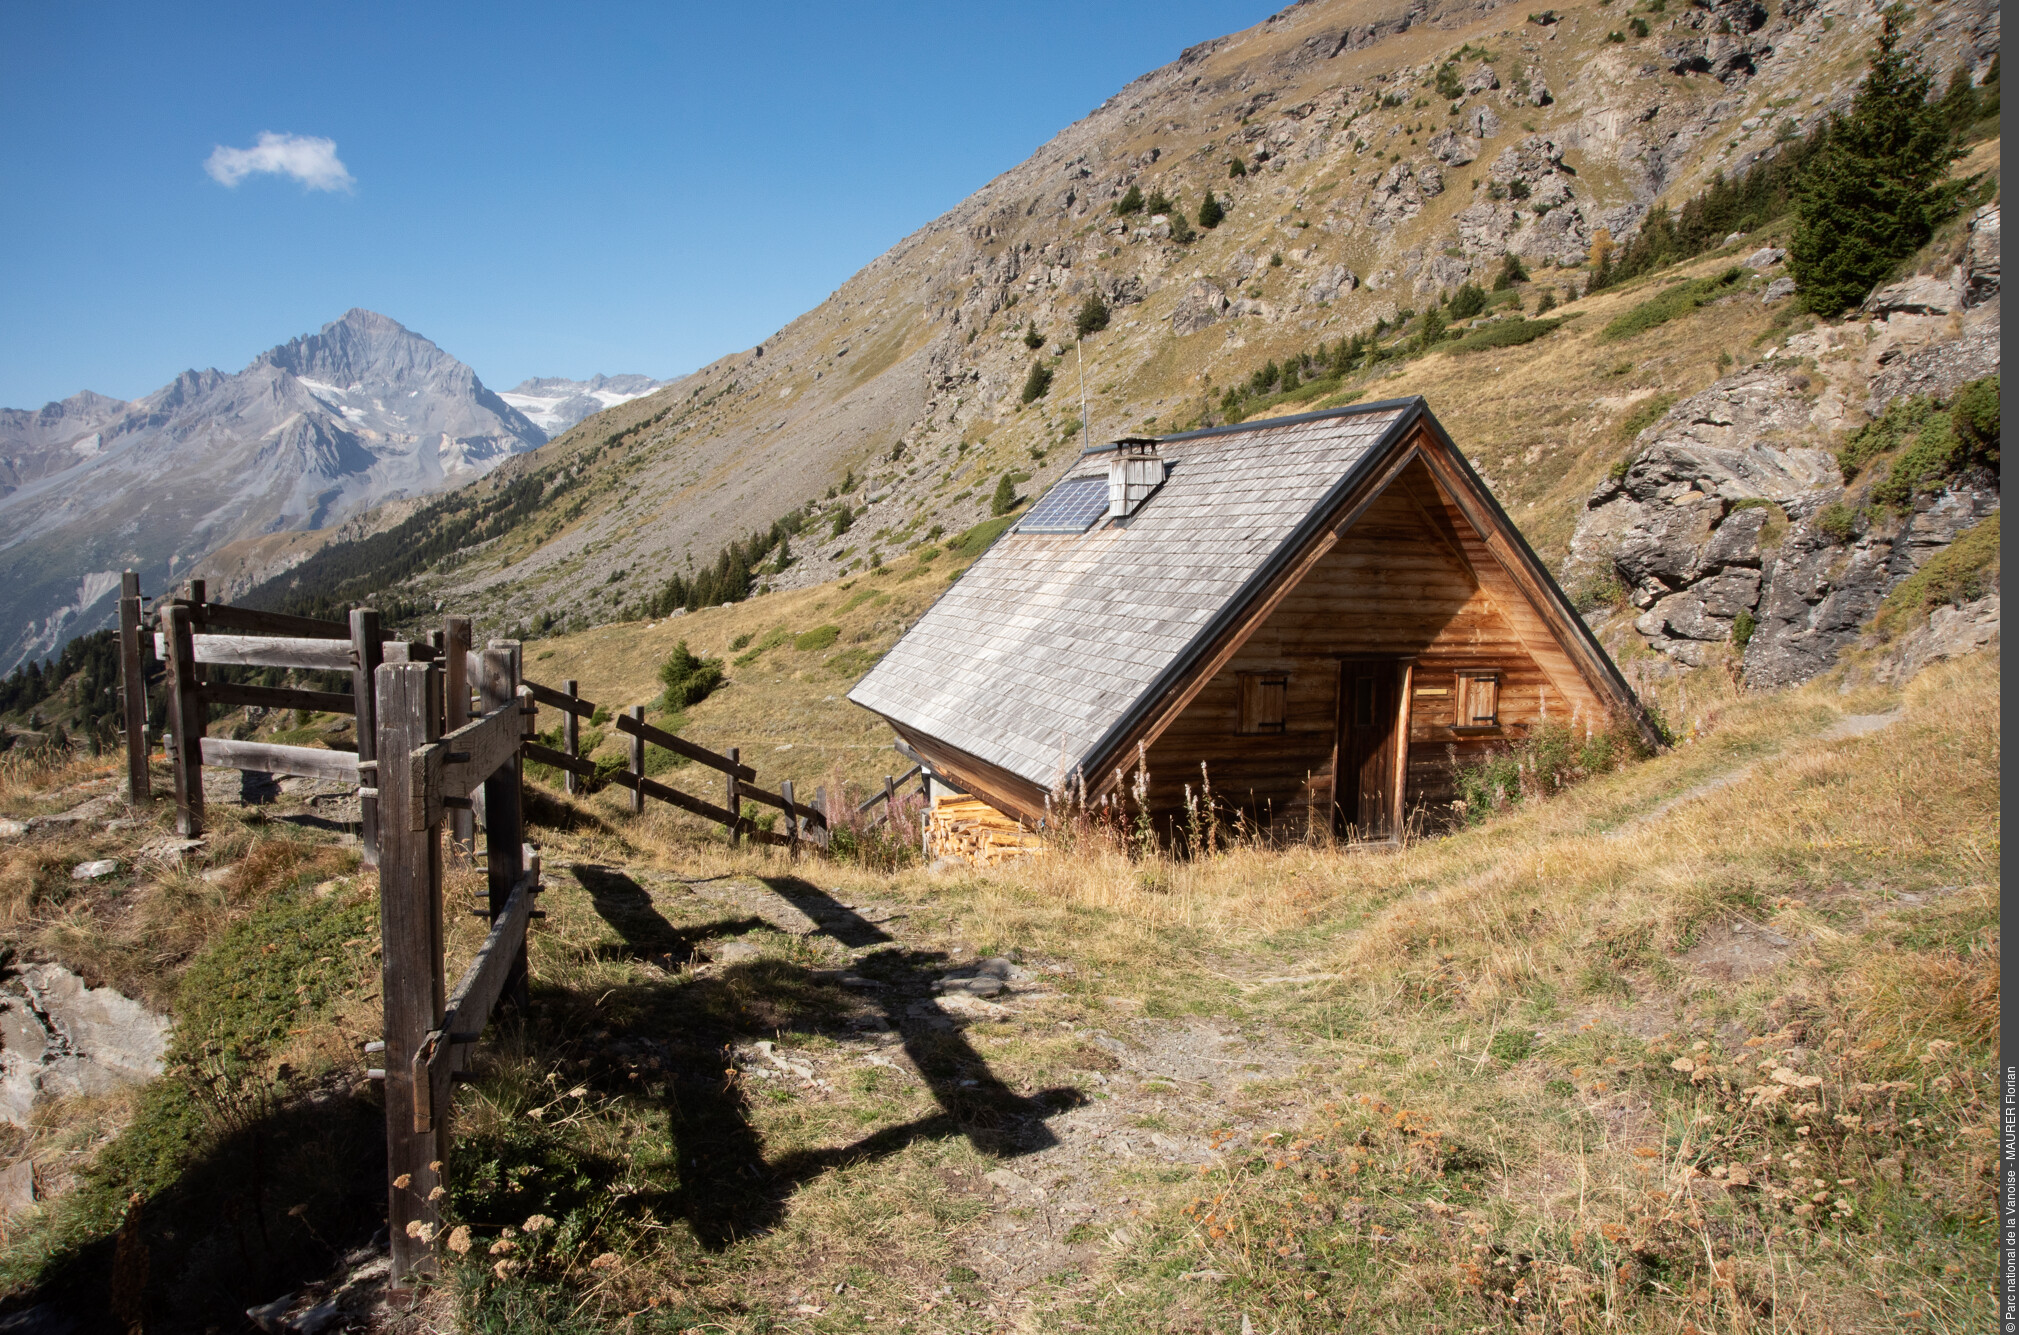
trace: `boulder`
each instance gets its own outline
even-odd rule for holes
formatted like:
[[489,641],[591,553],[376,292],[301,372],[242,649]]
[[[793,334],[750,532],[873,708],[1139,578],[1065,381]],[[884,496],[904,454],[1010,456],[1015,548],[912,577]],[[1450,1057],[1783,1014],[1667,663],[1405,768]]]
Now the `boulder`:
[[1194,282],[1174,308],[1171,319],[1174,333],[1181,336],[1195,332],[1217,322],[1228,309],[1230,302],[1226,292],[1218,286],[1205,280]]
[[1478,141],[1466,135],[1462,135],[1453,130],[1447,129],[1431,137],[1427,142],[1427,149],[1433,158],[1448,166],[1461,166],[1476,160],[1480,146]]
[[1783,275],[1770,281],[1762,292],[1762,304],[1771,304],[1793,295],[1796,290],[1796,284],[1793,278]]
[[1900,313],[1916,315],[1944,315],[1961,306],[1960,272],[1959,268],[1954,275],[1943,277],[1918,274],[1875,290],[1863,305],[1862,311],[1877,317]]
[[1880,683],[1892,685],[1902,684],[1931,663],[1994,647],[2000,644],[1999,594],[1994,593],[1959,606],[1946,605],[1933,609],[1928,624],[1899,637],[1871,664],[1871,673]]
[[1464,79],[1462,86],[1466,95],[1474,95],[1500,87],[1500,82],[1492,65],[1482,64]]
[[1757,250],[1747,257],[1744,263],[1747,267],[1757,270],[1765,269],[1779,264],[1785,261],[1787,252],[1779,247],[1767,246]]
[[1307,296],[1313,301],[1334,301],[1344,292],[1351,292],[1358,284],[1358,278],[1345,265],[1335,265],[1318,272],[1312,279],[1307,288]]

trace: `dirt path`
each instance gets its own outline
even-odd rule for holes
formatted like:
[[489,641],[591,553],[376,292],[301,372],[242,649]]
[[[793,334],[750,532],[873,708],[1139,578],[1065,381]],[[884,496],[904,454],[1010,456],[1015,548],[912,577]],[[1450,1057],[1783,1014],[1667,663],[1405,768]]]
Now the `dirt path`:
[[[1746,779],[1762,764],[1784,754],[1784,748],[1779,748],[1744,764],[1708,779],[1677,795],[1667,799],[1648,811],[1630,819],[1607,833],[1606,838],[1618,839],[1641,827],[1657,822],[1679,807]],[[1863,737],[1886,728],[1901,718],[1904,711],[1897,709],[1888,713],[1843,715],[1815,736],[1818,741],[1832,741]]]

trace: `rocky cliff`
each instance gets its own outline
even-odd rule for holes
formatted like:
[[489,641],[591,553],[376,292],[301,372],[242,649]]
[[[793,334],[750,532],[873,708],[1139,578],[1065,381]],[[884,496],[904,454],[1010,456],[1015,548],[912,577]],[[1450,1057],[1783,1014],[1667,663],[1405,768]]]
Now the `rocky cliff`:
[[[1771,356],[1685,399],[1640,435],[1635,453],[1592,491],[1571,543],[1564,580],[1602,605],[1616,586],[1639,639],[1672,662],[1692,668],[1735,659],[1755,686],[1788,686],[1818,674],[1856,643],[1888,595],[2000,506],[1998,471],[1966,461],[1915,481],[1899,477],[1913,444],[1965,386],[1997,373],[1999,360],[1999,207],[1992,203],[1972,216],[1951,261],[1875,292],[1856,319],[1791,335]],[[1841,450],[1892,420],[1914,414],[1917,434],[1847,466]],[[1975,630],[1936,638],[1943,643],[1983,643]],[[1995,598],[1987,613],[1995,637]],[[1987,608],[1966,618],[1978,627]]]

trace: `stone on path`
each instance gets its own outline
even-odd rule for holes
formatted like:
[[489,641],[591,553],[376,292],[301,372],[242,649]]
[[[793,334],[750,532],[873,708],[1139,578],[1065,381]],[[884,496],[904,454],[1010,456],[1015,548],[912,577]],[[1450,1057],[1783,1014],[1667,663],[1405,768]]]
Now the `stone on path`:
[[116,859],[102,859],[83,862],[74,867],[70,877],[76,880],[96,880],[111,876],[117,872],[120,864]]

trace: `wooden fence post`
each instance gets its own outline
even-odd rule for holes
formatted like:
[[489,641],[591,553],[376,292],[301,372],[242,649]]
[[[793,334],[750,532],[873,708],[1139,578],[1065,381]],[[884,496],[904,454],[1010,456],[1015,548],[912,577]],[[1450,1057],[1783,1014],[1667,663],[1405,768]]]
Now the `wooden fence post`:
[[[641,780],[645,777],[644,758],[646,745],[641,734],[634,732],[630,735],[630,771],[634,778]],[[644,795],[641,786],[632,786],[630,796],[630,808],[633,815],[643,814],[644,806]],[[630,718],[635,722],[643,723],[643,706],[631,706],[627,711]]]
[[[564,711],[563,728],[563,751],[569,758],[577,758],[579,750],[579,718],[572,710]],[[566,770],[564,774],[564,790],[569,796],[577,795],[580,790],[579,778],[573,770]],[[578,682],[575,678],[564,681],[564,691],[571,701],[579,699]]]
[[[732,819],[728,827],[728,838],[731,848],[738,847],[740,840],[740,804],[739,781],[732,769],[726,776],[726,805]],[[740,748],[731,747],[727,753],[732,765],[740,764]]]
[[[357,665],[352,675],[356,736],[362,788],[377,788],[377,781],[365,782],[373,771],[364,767],[377,757],[377,738],[375,696],[375,673],[382,660],[379,612],[368,608],[355,608],[349,614],[353,655]],[[375,867],[378,861],[379,799],[375,796],[360,796],[362,859],[364,867]]]
[[191,604],[200,605],[206,601],[206,585],[203,579],[191,579],[186,582],[186,598]]
[[169,653],[168,721],[173,733],[173,746],[169,757],[174,780],[177,834],[187,838],[202,837],[203,805],[201,742],[207,722],[199,694],[190,607],[181,603],[167,603],[162,610],[163,630]]
[[894,777],[886,775],[884,781],[884,795],[886,806],[886,825],[894,833],[897,822],[897,813],[895,785]]
[[432,1109],[431,1130],[415,1131],[415,1085],[430,1076],[415,1063],[429,1032],[439,1027],[446,998],[443,971],[440,852],[436,826],[412,830],[417,802],[409,756],[436,739],[433,667],[427,664],[386,664],[375,669],[372,692],[381,704],[376,753],[385,758],[379,774],[380,810],[390,816],[380,826],[379,870],[385,1058],[384,1098],[386,1115],[389,1228],[392,1257],[391,1285],[401,1287],[408,1276],[435,1270],[433,1239],[441,1224],[436,1196],[448,1142],[446,1109]]
[[[468,668],[468,656],[473,644],[470,618],[448,616],[445,620],[444,639],[444,732],[453,732],[470,721],[470,682]],[[447,816],[454,857],[467,862],[474,856],[474,836],[477,814],[473,804],[473,810],[453,810]],[[482,802],[481,794],[475,794],[476,802]]]
[[780,792],[784,803],[785,831],[788,842],[788,856],[790,860],[797,860],[800,854],[799,843],[799,823],[794,798],[794,786],[792,780],[783,780],[780,786]]
[[151,792],[146,735],[147,704],[145,675],[143,670],[141,598],[138,573],[127,569],[122,576],[122,588],[119,606],[120,630],[120,668],[123,722],[125,727],[128,775],[127,796],[129,803],[140,805],[151,801]]
[[[521,758],[517,753],[484,780],[486,872],[489,916],[494,922],[503,912],[524,867],[523,824],[521,802]],[[479,688],[483,710],[487,713],[503,707],[519,708],[520,642],[490,640],[483,654]],[[515,995],[524,994],[525,962],[523,946],[505,990]]]

